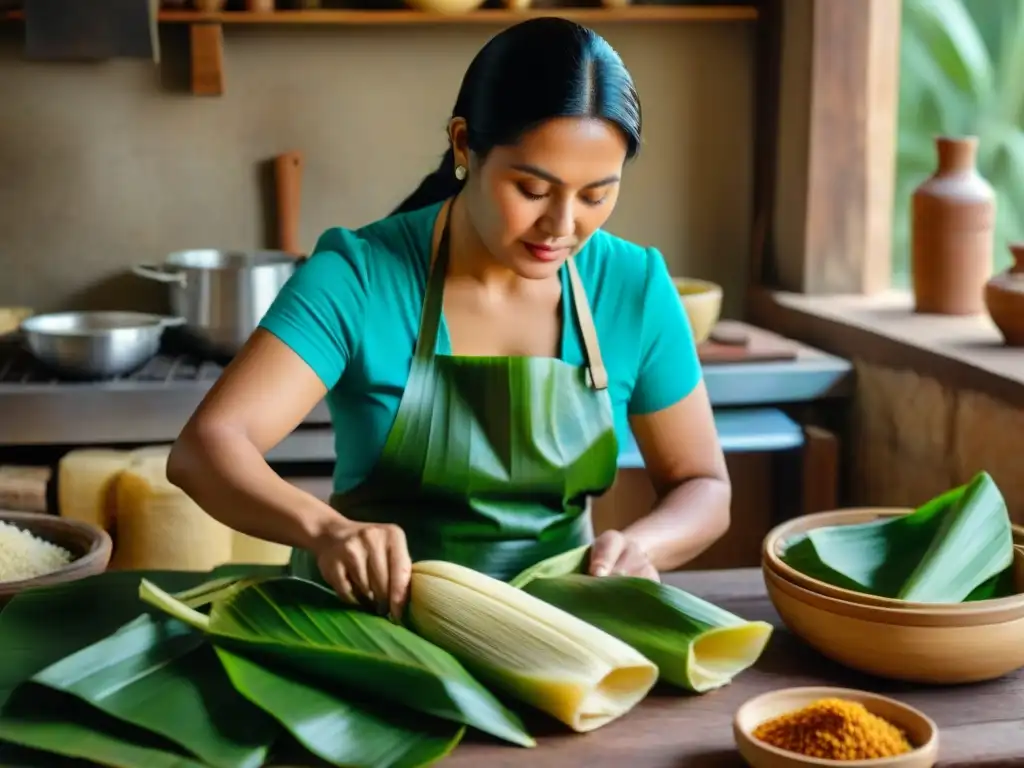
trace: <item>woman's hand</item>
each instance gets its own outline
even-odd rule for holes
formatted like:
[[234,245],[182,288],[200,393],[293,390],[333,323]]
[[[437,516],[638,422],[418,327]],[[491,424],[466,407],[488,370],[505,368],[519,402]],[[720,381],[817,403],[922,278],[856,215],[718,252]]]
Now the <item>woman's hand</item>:
[[592,544],[589,562],[589,574],[595,576],[618,575],[641,577],[660,582],[659,573],[650,561],[646,553],[635,541],[618,531],[611,530],[603,533]]
[[411,575],[411,562],[404,533],[400,527],[388,524],[362,523],[343,519],[318,542],[313,553],[322,576],[343,600],[353,604],[375,609],[379,614],[390,614],[393,621],[399,622],[403,614]]

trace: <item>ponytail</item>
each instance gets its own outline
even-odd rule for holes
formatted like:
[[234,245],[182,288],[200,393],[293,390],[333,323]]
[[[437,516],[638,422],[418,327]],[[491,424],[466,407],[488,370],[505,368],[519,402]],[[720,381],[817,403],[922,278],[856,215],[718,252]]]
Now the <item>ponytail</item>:
[[396,209],[392,211],[391,215],[424,208],[430,205],[441,202],[456,195],[461,190],[463,182],[456,178],[454,173],[455,161],[453,149],[449,147],[436,170],[424,178],[416,190],[401,203]]

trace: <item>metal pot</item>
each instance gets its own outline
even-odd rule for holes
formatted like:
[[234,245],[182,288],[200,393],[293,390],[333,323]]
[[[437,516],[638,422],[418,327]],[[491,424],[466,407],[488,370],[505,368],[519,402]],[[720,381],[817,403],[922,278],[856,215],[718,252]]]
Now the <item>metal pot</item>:
[[297,266],[298,260],[290,254],[280,251],[229,251],[204,249],[180,251],[170,254],[162,265],[137,265],[132,271],[138,276],[170,285],[170,299],[173,313],[184,318],[186,331],[216,353],[233,356],[247,340]]
[[75,378],[113,378],[130,372],[147,362],[158,353],[164,330],[168,327],[183,324],[183,319],[142,313],[122,311],[83,311],[36,315],[25,319],[20,325],[25,344],[33,356],[59,373]]

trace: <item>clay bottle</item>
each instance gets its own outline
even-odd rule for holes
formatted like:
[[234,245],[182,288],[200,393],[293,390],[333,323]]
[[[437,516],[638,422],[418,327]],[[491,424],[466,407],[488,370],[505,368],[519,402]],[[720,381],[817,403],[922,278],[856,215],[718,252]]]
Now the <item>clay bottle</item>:
[[977,137],[940,137],[936,139],[938,166],[934,174],[917,187],[912,196],[911,263],[916,312],[950,315],[971,315],[985,312],[984,288],[993,268],[993,248],[996,205],[994,190],[976,170]]
[[1007,345],[1015,347],[1024,347],[1024,242],[1009,245],[1014,261],[1013,265],[1003,272],[991,278],[985,287],[985,300],[989,315],[1001,332]]

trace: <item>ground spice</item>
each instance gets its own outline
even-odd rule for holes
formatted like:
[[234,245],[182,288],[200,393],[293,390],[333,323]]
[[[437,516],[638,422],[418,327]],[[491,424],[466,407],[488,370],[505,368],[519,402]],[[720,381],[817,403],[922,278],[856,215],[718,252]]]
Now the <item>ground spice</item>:
[[827,698],[815,702],[803,708],[772,719],[758,726],[753,734],[756,739],[781,749],[816,758],[836,760],[859,760],[894,756],[911,751],[911,746],[902,730],[884,719],[869,712],[862,704],[837,698]]

